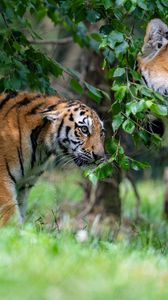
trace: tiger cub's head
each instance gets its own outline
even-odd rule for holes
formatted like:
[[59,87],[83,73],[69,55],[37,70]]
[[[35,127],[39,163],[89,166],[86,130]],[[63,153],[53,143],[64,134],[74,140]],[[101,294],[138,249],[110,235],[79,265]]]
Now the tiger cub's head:
[[91,164],[96,164],[105,161],[104,142],[104,129],[103,124],[96,112],[84,104],[79,101],[70,101],[68,102],[64,102],[57,106],[56,110],[45,112],[44,114],[47,119],[51,121],[51,127],[50,134],[48,140],[48,144],[51,151],[57,154],[61,150],[62,153],[66,155],[70,155],[78,166],[85,166]]

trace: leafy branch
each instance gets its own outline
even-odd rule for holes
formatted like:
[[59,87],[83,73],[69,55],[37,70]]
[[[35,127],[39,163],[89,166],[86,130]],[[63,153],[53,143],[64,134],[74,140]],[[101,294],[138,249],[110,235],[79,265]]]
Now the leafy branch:
[[[51,0],[46,1],[32,0],[28,0],[24,3],[20,0],[7,1],[1,0],[0,7],[1,14],[0,19],[1,28],[0,33],[1,44],[0,45],[0,91],[22,90],[24,89],[39,90],[43,93],[53,94],[56,92],[51,83],[51,76],[57,77],[61,76],[65,73],[71,77],[70,86],[73,91],[84,96],[88,96],[92,99],[100,106],[103,98],[108,98],[109,107],[107,109],[111,118],[112,129],[114,133],[111,137],[107,144],[108,151],[111,157],[103,166],[100,166],[96,172],[96,177],[107,176],[112,172],[112,163],[116,162],[120,167],[124,168],[133,167],[134,165],[144,167],[144,165],[137,162],[133,162],[125,153],[117,138],[120,131],[130,135],[134,141],[139,140],[147,145],[152,136],[145,127],[145,123],[149,113],[161,118],[168,114],[167,99],[146,87],[142,82],[140,76],[135,67],[136,56],[142,45],[142,37],[140,29],[143,30],[149,20],[154,17],[160,17],[163,21],[168,22],[168,5],[167,1],[159,0],[155,1],[145,0],[134,1],[128,0],[125,1],[119,0],[114,1],[113,6],[109,0],[89,1],[64,0],[55,2]],[[40,47],[42,45],[61,45],[73,42],[72,41],[79,44],[80,47],[86,48],[95,53],[102,59],[102,70],[109,83],[109,93],[95,87],[87,81],[83,80],[82,76],[75,70],[63,66],[58,62],[51,59],[43,53]],[[68,37],[57,40],[40,40],[40,38],[33,28],[34,21],[38,23],[42,22],[44,18],[48,18],[57,26],[64,28],[64,34]],[[153,144],[161,141],[156,135],[152,135]],[[33,45],[39,45],[38,49]]]

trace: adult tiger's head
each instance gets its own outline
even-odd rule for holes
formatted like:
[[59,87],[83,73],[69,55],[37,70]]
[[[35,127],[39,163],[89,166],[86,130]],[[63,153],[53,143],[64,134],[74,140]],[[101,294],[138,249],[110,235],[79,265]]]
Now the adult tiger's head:
[[137,58],[138,66],[138,70],[140,71],[143,80],[146,85],[159,93],[163,95],[168,95],[168,26],[163,22],[159,19],[152,19],[148,24],[145,35],[144,39],[144,43],[140,52]]
[[49,111],[45,111],[43,114],[47,119],[51,121],[50,132],[48,138],[47,143],[51,151],[57,154],[61,150],[62,153],[66,155],[70,155],[78,166],[85,166],[91,164],[96,164],[105,161],[104,142],[104,128],[102,122],[95,111],[79,101],[70,101],[68,102],[63,102],[57,105],[56,110]]
[[[144,82],[148,87],[161,94],[168,97],[168,25],[163,22],[159,19],[152,19],[148,24],[146,30],[144,41],[142,48],[137,58],[138,66],[138,70],[140,71],[142,78]],[[168,140],[168,134],[167,117],[160,118],[160,119],[156,116],[148,114],[148,116],[146,128],[149,132],[159,134],[162,138],[162,145],[167,146]]]

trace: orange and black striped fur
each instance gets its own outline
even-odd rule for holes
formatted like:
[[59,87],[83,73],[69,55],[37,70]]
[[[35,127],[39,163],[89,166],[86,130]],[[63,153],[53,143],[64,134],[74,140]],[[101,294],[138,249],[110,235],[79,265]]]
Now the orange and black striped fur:
[[154,19],[149,22],[147,27],[146,32],[144,39],[144,43],[140,53],[139,54],[137,59],[138,63],[138,68],[146,85],[156,91],[163,95],[168,95],[168,26],[159,19]]
[[[168,26],[163,22],[159,19],[153,19],[148,23],[144,39],[144,43],[140,52],[137,59],[138,64],[138,68],[142,76],[143,81],[148,87],[165,96],[168,96]],[[150,132],[159,134],[162,138],[162,145],[168,145],[168,125],[167,127],[168,122],[167,117],[163,117],[162,119],[158,119],[157,117],[149,115],[149,120],[147,128]]]
[[48,160],[51,154],[58,155],[61,153],[66,156],[70,156],[78,166],[89,165],[104,160],[104,142],[103,125],[95,111],[90,108],[79,101],[65,101],[56,96],[44,96],[32,93],[24,92],[20,93],[1,94],[0,98],[0,174],[1,178],[0,187],[0,224],[5,224],[14,214],[22,222],[26,203],[24,199],[27,189],[32,186],[38,177],[43,171]]

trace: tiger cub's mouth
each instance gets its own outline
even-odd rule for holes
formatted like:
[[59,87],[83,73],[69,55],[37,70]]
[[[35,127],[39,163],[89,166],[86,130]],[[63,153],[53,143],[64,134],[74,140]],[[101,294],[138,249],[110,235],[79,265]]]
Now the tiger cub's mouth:
[[82,157],[82,156],[80,157],[74,157],[74,161],[77,166],[79,167],[86,166],[91,167],[95,167],[104,162],[105,162],[105,158],[102,158],[98,160],[96,160],[92,158],[88,159]]

